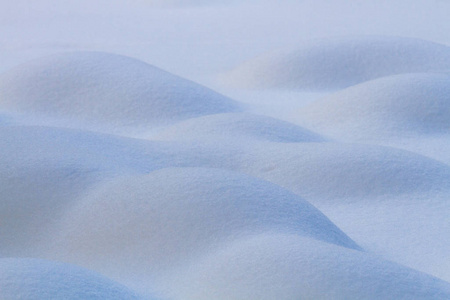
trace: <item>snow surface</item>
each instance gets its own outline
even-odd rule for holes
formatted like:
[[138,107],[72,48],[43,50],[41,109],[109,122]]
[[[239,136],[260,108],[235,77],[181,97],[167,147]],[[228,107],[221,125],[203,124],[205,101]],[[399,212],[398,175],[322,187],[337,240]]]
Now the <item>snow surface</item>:
[[287,122],[268,117],[243,113],[229,113],[227,114],[218,114],[195,118],[179,123],[165,129],[151,138],[159,140],[171,140],[176,141],[184,140],[205,141],[217,139],[221,140],[226,139],[253,139],[267,141],[286,143],[305,142],[318,142],[326,140],[315,133],[308,130]]
[[[308,236],[345,247],[360,249],[355,243],[342,232],[319,211],[300,197],[271,183],[240,174],[217,169],[189,168],[169,168],[142,175],[118,179],[99,187],[78,200],[77,204],[70,208],[55,232],[49,232],[55,244],[50,247],[51,257],[61,257],[72,262],[87,266],[92,266],[106,274],[122,276],[125,271],[150,273],[180,265],[185,261],[209,251],[208,249],[240,236],[247,236],[267,231],[292,232],[302,236]],[[113,265],[109,264],[111,260],[119,260]],[[122,244],[127,244],[126,249],[118,246]]]
[[300,110],[298,118],[304,121],[311,128],[337,138],[368,139],[374,139],[408,137],[412,135],[437,135],[450,133],[450,76],[445,74],[425,73],[390,76],[359,84],[332,94],[311,103]]
[[450,71],[450,47],[417,39],[394,37],[375,37],[340,38],[321,40],[308,43],[293,51],[283,51],[267,54],[245,63],[226,75],[224,80],[229,82],[233,85],[246,88],[274,88],[314,90],[336,90],[351,86],[368,80],[395,74],[444,71]]
[[118,55],[96,52],[74,52],[50,56],[25,63],[0,75],[0,108],[15,112],[36,114],[60,119],[67,118],[73,121],[89,121],[93,126],[97,123],[122,126],[157,125],[202,115],[233,111],[237,110],[237,105],[230,99],[192,82],[178,77],[138,60]]
[[36,259],[16,258],[2,258],[0,261],[0,297],[3,299],[65,299],[69,300],[82,299],[115,299],[119,300],[132,299],[145,299],[131,290],[92,271],[88,270],[72,265]]
[[37,1],[18,0],[0,4],[0,243],[0,299],[225,299],[229,300],[274,299],[450,299],[450,94],[450,2],[439,0],[358,1],[334,0],[249,0],[243,1],[159,0]]
[[365,201],[368,197],[377,196],[388,196],[412,193],[450,192],[450,166],[441,162],[407,151],[374,145],[335,143],[304,143],[281,145],[250,145],[241,155],[246,164],[238,166],[239,170],[276,183],[303,196],[314,204],[318,201],[334,201],[339,198],[345,201]]
[[448,299],[450,295],[450,284],[439,279],[361,252],[351,250],[293,235],[266,234],[243,240],[238,240],[195,264],[180,278],[182,289],[174,292],[186,299],[275,299],[280,295],[285,299],[435,299]]

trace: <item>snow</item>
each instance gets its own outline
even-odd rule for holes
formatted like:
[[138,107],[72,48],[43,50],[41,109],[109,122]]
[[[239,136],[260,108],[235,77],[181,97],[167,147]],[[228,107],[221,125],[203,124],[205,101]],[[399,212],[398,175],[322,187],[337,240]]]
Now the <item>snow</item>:
[[444,299],[450,298],[450,284],[436,278],[362,252],[351,250],[293,235],[264,234],[243,240],[238,240],[200,261],[193,264],[186,273],[175,279],[181,289],[174,291],[175,295],[190,299],[284,299],[288,300],[301,299]]
[[[121,279],[126,275],[140,274],[157,278],[159,273],[165,273],[174,268],[179,268],[194,258],[204,255],[230,240],[243,236],[249,236],[268,231],[295,233],[300,236],[308,236],[316,239],[354,249],[361,249],[318,210],[300,197],[271,183],[237,173],[217,169],[203,168],[169,168],[156,171],[149,174],[120,178],[96,188],[79,199],[77,203],[68,209],[55,230],[48,231],[52,242],[47,255],[84,266],[90,266],[113,278]],[[117,261],[112,265],[111,260]]]
[[69,52],[35,60],[21,65],[0,75],[0,108],[14,112],[29,113],[60,119],[68,119],[80,122],[86,121],[93,125],[126,126],[153,125],[164,124],[192,117],[237,110],[237,105],[232,100],[199,85],[166,72],[138,60],[118,55],[96,52]]
[[218,114],[195,118],[182,122],[178,123],[159,132],[151,138],[158,140],[181,140],[208,141],[215,139],[236,139],[240,137],[243,139],[254,139],[259,140],[285,143],[306,142],[318,142],[326,140],[317,134],[293,124],[272,118],[259,115],[254,115],[246,113],[229,113],[225,114]]
[[309,127],[329,136],[342,139],[364,140],[406,137],[421,135],[433,136],[450,133],[450,78],[447,74],[431,73],[420,73],[390,76],[359,84],[326,96],[309,104],[300,110],[298,117]]
[[[450,169],[449,165],[421,155],[398,149],[373,145],[338,143],[306,143],[279,145],[252,145],[242,152],[242,159],[246,163],[238,166],[238,170],[268,180],[293,191],[311,201],[333,201],[340,199],[347,201],[365,201],[368,197],[377,196],[390,196],[409,193],[414,194],[444,192],[450,192]],[[315,204],[320,202],[311,202]]]
[[418,39],[395,37],[369,36],[368,37],[340,38],[312,41],[294,50],[285,50],[267,54],[244,63],[224,76],[224,81],[236,86],[246,88],[276,88],[310,90],[308,91],[336,90],[351,86],[369,80],[395,74],[444,71],[450,71],[450,47]]
[[9,242],[0,244],[0,252],[2,256],[23,255],[29,256],[35,254],[34,250],[41,242],[42,236],[79,197],[98,184],[116,177],[134,174],[144,174],[154,170],[169,166],[215,166],[223,155],[219,150],[214,153],[210,149],[163,142],[152,142],[79,130],[32,126],[0,126],[0,133],[0,193],[2,197],[0,215],[3,223],[0,229],[0,237]]
[[0,297],[4,299],[65,299],[69,300],[82,299],[115,299],[119,300],[132,299],[145,299],[134,292],[125,287],[94,272],[72,265],[36,259],[18,258],[2,258],[0,261]]
[[160,0],[34,1],[19,0],[0,4],[0,241],[0,299],[225,299],[229,300],[274,299],[450,299],[450,150],[450,21],[450,2],[439,0],[358,1],[334,0],[248,0],[244,1]]

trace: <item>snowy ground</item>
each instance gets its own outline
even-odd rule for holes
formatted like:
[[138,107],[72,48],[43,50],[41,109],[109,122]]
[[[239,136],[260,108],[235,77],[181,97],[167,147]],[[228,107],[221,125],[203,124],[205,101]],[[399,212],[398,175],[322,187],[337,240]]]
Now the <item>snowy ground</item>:
[[387,1],[263,0],[101,0],[93,1],[17,0],[0,3],[0,285],[0,299],[292,300],[305,299],[450,299],[450,21],[450,2],[442,0]]

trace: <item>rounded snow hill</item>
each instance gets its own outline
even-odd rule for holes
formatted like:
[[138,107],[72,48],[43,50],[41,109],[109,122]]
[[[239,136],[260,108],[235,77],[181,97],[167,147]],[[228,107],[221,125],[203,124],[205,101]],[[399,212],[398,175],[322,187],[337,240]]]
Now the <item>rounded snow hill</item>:
[[404,74],[382,78],[360,84],[324,97],[301,109],[297,115],[301,122],[310,128],[331,136],[343,138],[372,139],[382,137],[402,137],[422,135],[448,134],[450,130],[450,76],[444,74],[424,73]]
[[33,250],[35,246],[41,243],[42,236],[63,213],[82,195],[100,182],[128,174],[141,174],[165,167],[176,166],[210,166],[220,162],[227,154],[221,151],[211,151],[194,147],[185,147],[179,144],[163,142],[152,142],[79,130],[43,127],[9,126],[0,126],[0,218],[0,239],[9,242],[0,244],[0,256],[29,256],[34,254]]
[[0,256],[9,256],[29,254],[35,243],[39,241],[41,233],[57,218],[67,205],[87,188],[105,176],[106,168],[100,169],[98,162],[86,155],[81,154],[85,145],[69,134],[62,134],[66,130],[55,130],[47,128],[6,126],[0,126],[0,190],[0,216],[1,220],[0,237],[3,241],[8,241],[0,245]]
[[164,71],[141,61],[120,55],[98,52],[69,52],[39,59],[23,64],[0,75],[0,109],[26,113],[76,121],[86,121],[94,124],[136,126],[163,124],[203,115],[236,111],[238,107],[234,101],[203,86]]
[[373,145],[329,143],[298,143],[300,144],[267,145],[263,147],[255,146],[246,150],[242,159],[243,163],[237,170],[273,182],[298,194],[315,204],[326,202],[331,202],[335,199],[347,199],[353,201],[370,201],[368,197],[419,193],[450,192],[450,167],[444,163],[410,152],[393,148]]
[[390,75],[407,73],[441,71],[450,70],[450,47],[432,42],[417,39],[400,37],[366,36],[368,37],[342,38],[328,39],[311,42],[296,50],[280,52],[265,55],[249,61],[239,66],[224,76],[224,82],[233,86],[245,88],[272,88],[295,89],[314,91],[324,91],[342,89],[369,80]]
[[174,125],[158,133],[154,138],[158,140],[174,140],[178,141],[183,140],[207,141],[227,138],[232,139],[253,139],[266,141],[287,143],[306,142],[320,142],[325,140],[322,137],[310,131],[290,123],[269,117],[244,113],[227,113],[200,117],[184,121]]
[[392,300],[403,299],[450,299],[450,284],[435,277],[370,255],[366,253],[349,249],[307,238],[294,235],[272,234],[263,234],[246,239],[240,239],[228,244],[217,252],[205,257],[188,268],[185,273],[175,277],[172,292],[174,296],[189,300],[267,300],[278,299],[282,300],[315,299],[388,299]]
[[91,191],[71,209],[67,211],[66,216],[50,235],[49,255],[65,261],[92,267],[113,278],[121,278],[125,276],[156,276],[157,273],[180,267],[194,257],[198,257],[230,239],[269,231],[294,233],[355,249],[360,249],[355,243],[318,210],[300,197],[271,183],[238,173],[218,169],[198,168],[170,168],[156,171],[149,174],[129,177],[110,182]]
[[131,299],[144,299],[128,288],[117,283],[92,271],[75,266],[67,264],[36,259],[18,258],[2,258],[0,261],[0,298],[9,300],[30,299],[51,299],[72,300],[115,299],[119,300]]

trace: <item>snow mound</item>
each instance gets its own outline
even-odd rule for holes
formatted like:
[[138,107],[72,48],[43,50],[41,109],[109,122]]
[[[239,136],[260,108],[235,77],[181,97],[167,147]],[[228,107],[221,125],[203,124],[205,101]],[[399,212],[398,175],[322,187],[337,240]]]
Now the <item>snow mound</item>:
[[365,253],[344,248],[299,236],[274,234],[265,234],[248,239],[238,240],[215,253],[192,265],[185,274],[180,276],[173,293],[181,299],[194,300],[212,299],[221,300],[270,300],[275,299],[286,300],[311,299],[450,299],[450,283],[431,276],[388,261],[377,258]]
[[218,114],[191,119],[181,122],[170,127],[157,134],[154,138],[158,140],[184,140],[207,141],[227,138],[232,139],[249,139],[264,140],[274,142],[282,142],[286,143],[293,142],[316,142],[325,141],[320,136],[310,131],[287,122],[265,116],[255,115],[247,113],[229,113],[225,114]]
[[184,147],[176,143],[152,142],[78,130],[43,127],[11,126],[0,126],[0,217],[1,221],[0,232],[0,239],[9,242],[0,244],[0,256],[33,256],[34,247],[40,243],[42,236],[81,195],[100,182],[119,176],[147,173],[153,170],[171,166],[212,166],[227,156],[221,151],[213,152],[193,147]]
[[401,137],[428,134],[441,134],[450,132],[450,76],[443,74],[431,74],[409,74],[397,75],[378,79],[354,86],[327,96],[301,109],[298,115],[301,121],[314,130],[333,136],[333,137],[367,139],[383,137]]
[[26,63],[0,75],[0,109],[29,113],[58,118],[104,125],[122,125],[131,126],[160,124],[203,115],[235,111],[237,107],[234,101],[205,87],[171,74],[138,60],[124,56],[99,52],[71,52],[55,55]]
[[402,194],[429,193],[444,191],[450,191],[450,167],[445,164],[421,155],[398,149],[373,145],[329,143],[302,143],[298,144],[268,145],[247,149],[242,159],[243,163],[239,170],[257,177],[273,182],[298,194],[315,204],[317,200],[328,202],[340,198],[347,198],[353,201],[369,201],[367,197],[376,196],[389,196]]
[[81,149],[84,145],[75,141],[73,144],[64,140],[70,135],[57,135],[58,131],[42,128],[33,128],[9,126],[0,126],[0,189],[0,217],[2,221],[0,228],[0,238],[9,242],[0,244],[0,255],[21,255],[30,250],[39,239],[41,234],[59,214],[61,214],[69,203],[86,188],[101,178],[105,172],[98,169],[98,164],[90,164],[88,160],[80,157]]
[[444,45],[418,39],[399,37],[388,37],[368,36],[357,38],[336,38],[312,42],[294,51],[287,51],[268,54],[249,61],[239,66],[224,76],[224,82],[233,86],[245,88],[276,88],[310,90],[312,91],[335,90],[351,86],[369,80],[395,74],[450,70],[450,48]]
[[84,299],[88,300],[93,299],[115,299],[119,300],[132,299],[143,299],[129,289],[94,272],[72,265],[36,259],[14,258],[2,258],[0,261],[0,298],[9,300],[30,299],[62,299],[67,300]]
[[147,175],[133,176],[112,181],[90,192],[67,212],[66,216],[50,235],[52,242],[49,255],[58,259],[82,265],[87,265],[113,278],[121,278],[129,272],[128,276],[151,276],[185,264],[192,258],[201,256],[230,239],[270,231],[294,233],[355,249],[360,248],[318,210],[303,199],[273,184],[241,174],[218,169],[198,168],[170,168],[156,171]]

